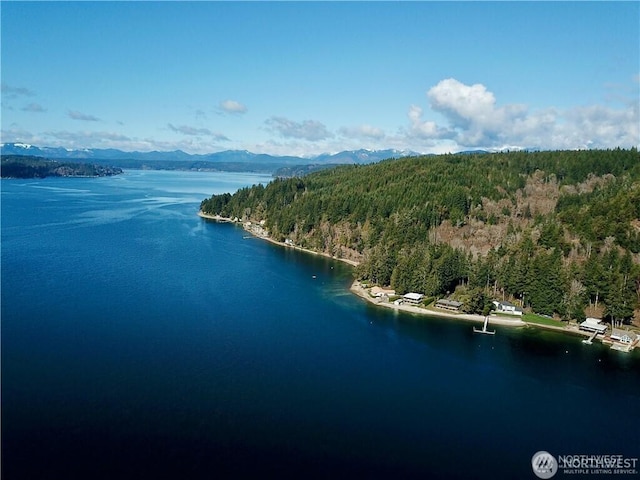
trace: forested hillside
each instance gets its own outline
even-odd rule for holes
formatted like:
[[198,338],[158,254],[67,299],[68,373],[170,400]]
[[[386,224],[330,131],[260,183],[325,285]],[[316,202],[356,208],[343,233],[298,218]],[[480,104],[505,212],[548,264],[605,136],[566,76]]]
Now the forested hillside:
[[216,195],[202,202],[201,209],[206,213],[255,221],[265,220],[270,236],[277,240],[289,239],[297,245],[361,262],[355,272],[360,279],[394,287],[399,293],[414,291],[430,296],[443,296],[455,292],[464,299],[498,296],[520,301],[538,313],[576,319],[585,318],[585,313],[605,315],[614,323],[631,320],[640,302],[640,158],[636,149],[545,152],[517,152],[490,154],[412,157],[362,166],[344,166],[317,172],[301,178],[277,179],[267,185],[242,189],[234,194]]
[[69,162],[60,162],[53,160],[33,156],[11,155],[3,156],[0,163],[0,176],[4,178],[43,178],[52,176],[57,177],[92,177],[117,175],[122,173],[122,169],[115,167],[87,163]]

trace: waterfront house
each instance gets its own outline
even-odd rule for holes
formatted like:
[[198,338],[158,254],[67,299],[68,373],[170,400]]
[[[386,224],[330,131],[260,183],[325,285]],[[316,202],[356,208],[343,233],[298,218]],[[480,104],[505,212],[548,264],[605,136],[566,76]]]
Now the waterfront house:
[[444,299],[439,299],[435,304],[436,307],[443,309],[454,311],[459,311],[463,304],[462,303],[457,301]]
[[411,293],[408,293],[403,296],[403,300],[408,303],[416,305],[420,303],[423,299],[425,295],[417,293],[409,292]]
[[579,329],[590,332],[596,332],[603,335],[607,328],[607,327],[600,319],[592,318],[588,318],[580,324]]
[[371,288],[370,293],[373,297],[377,298],[394,296],[395,294],[395,290],[391,289],[385,289],[381,287],[377,286],[375,286]]
[[610,333],[610,338],[615,341],[626,344],[631,344],[637,339],[637,335],[633,332],[613,328],[611,334]]
[[495,301],[494,299],[493,304],[497,313],[504,313],[514,315],[523,316],[523,310],[519,307],[518,307],[511,303],[506,301]]

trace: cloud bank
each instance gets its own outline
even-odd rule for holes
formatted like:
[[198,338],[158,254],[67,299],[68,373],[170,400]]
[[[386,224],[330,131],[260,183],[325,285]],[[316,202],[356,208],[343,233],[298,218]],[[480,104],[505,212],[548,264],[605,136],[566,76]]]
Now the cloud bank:
[[448,140],[462,148],[475,148],[498,149],[508,146],[529,147],[548,149],[601,148],[638,146],[640,140],[638,102],[627,102],[620,110],[606,105],[580,106],[562,110],[552,107],[531,112],[526,105],[516,104],[498,105],[495,95],[482,84],[466,85],[451,77],[441,81],[426,92],[430,109],[444,117],[447,125],[439,125],[431,120],[423,120],[423,108],[411,104],[408,113],[409,122],[408,137],[433,144],[438,141]]
[[[548,150],[590,148],[640,147],[640,126],[639,101],[640,77],[636,76],[625,84],[607,84],[603,86],[603,99],[601,103],[563,108],[552,106],[535,108],[519,103],[502,103],[488,87],[480,83],[466,84],[454,78],[443,79],[426,90],[423,101],[408,105],[406,120],[389,125],[385,129],[366,123],[368,119],[348,125],[333,124],[329,126],[317,118],[297,121],[285,116],[271,116],[252,127],[234,119],[224,119],[220,122],[225,129],[244,128],[233,132],[242,141],[233,141],[226,135],[201,126],[206,118],[204,109],[195,109],[195,125],[160,122],[155,131],[169,132],[173,138],[156,138],[152,130],[142,135],[129,127],[121,133],[111,132],[100,127],[109,124],[110,120],[75,110],[66,110],[66,117],[84,124],[76,131],[45,129],[36,132],[28,128],[37,113],[40,120],[57,114],[28,99],[37,95],[29,88],[2,84],[3,101],[8,98],[24,104],[20,107],[2,105],[8,111],[15,112],[17,121],[7,122],[1,132],[2,142],[21,142],[44,146],[59,146],[71,148],[118,148],[124,150],[182,150],[194,153],[207,153],[220,150],[222,144],[229,148],[246,149],[260,153],[307,155],[363,148],[378,149],[392,148],[427,153],[442,153],[473,149],[495,150],[533,148]],[[234,100],[224,100],[218,107],[223,114],[245,114],[247,107]]]

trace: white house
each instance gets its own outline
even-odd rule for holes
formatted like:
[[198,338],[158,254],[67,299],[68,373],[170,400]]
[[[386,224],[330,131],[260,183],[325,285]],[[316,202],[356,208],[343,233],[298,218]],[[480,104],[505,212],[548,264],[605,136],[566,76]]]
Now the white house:
[[584,331],[595,332],[602,334],[606,331],[607,327],[600,319],[592,318],[588,318],[580,324],[579,328]]
[[418,304],[423,300],[424,296],[423,294],[416,293],[410,292],[412,293],[408,293],[403,296],[403,300],[411,304]]
[[522,309],[509,302],[505,301],[500,302],[493,300],[493,304],[497,313],[505,313],[513,315],[518,315],[522,317],[523,313]]
[[376,298],[394,296],[395,294],[395,290],[391,289],[384,289],[378,286],[375,286],[371,288],[370,293],[372,296]]

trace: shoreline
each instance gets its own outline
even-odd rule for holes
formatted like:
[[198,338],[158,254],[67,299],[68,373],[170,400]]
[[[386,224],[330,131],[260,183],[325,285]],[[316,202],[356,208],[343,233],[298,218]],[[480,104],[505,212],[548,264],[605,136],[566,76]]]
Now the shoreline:
[[[359,281],[355,280],[350,287],[350,291],[370,303],[376,306],[380,306],[400,311],[422,315],[439,317],[478,323],[484,324],[485,317],[477,314],[455,313],[408,305],[397,305],[391,302],[386,301],[382,301],[378,298],[374,298],[369,295],[368,289],[362,286]],[[510,319],[493,315],[489,315],[488,325],[496,325],[520,328],[530,325],[529,323],[525,322],[518,318]]]
[[[350,292],[375,306],[383,307],[398,311],[415,314],[483,324],[486,317],[476,314],[456,313],[408,305],[396,305],[391,302],[385,302],[378,298],[371,297],[367,289],[361,285],[358,280],[354,280],[349,289]],[[277,241],[269,237],[267,231],[260,225],[249,222],[244,223],[237,219],[207,214],[199,210],[198,214],[201,218],[226,223],[240,224],[244,230],[256,237],[282,247],[293,249],[315,255],[319,255],[334,260],[343,262],[355,267],[360,263],[354,261],[335,257],[328,254]],[[555,332],[573,336],[590,337],[591,333],[581,330],[576,326],[570,325],[561,327],[530,322],[526,322],[518,318],[512,319],[490,314],[488,325],[496,325],[514,328],[533,328]],[[597,337],[596,340],[604,343],[602,338]]]
[[238,220],[218,215],[210,215],[205,213],[200,210],[197,215],[202,218],[217,221],[223,223],[227,223],[240,224],[244,229],[246,231],[256,237],[267,241],[273,244],[311,254],[325,257],[334,260],[343,262],[355,267],[360,264],[355,261],[336,257],[326,253],[318,252],[298,246],[277,241],[270,237],[266,231],[262,226],[248,222],[242,222]]
[[[477,323],[484,324],[484,316],[474,314],[454,313],[429,309],[408,305],[396,305],[390,302],[381,302],[380,299],[372,298],[364,287],[362,287],[359,281],[355,280],[349,288],[350,292],[374,305],[388,308],[409,313],[438,317]],[[245,223],[235,219],[218,215],[209,215],[199,210],[198,214],[201,218],[226,223],[240,224],[245,230],[256,237],[286,248],[290,248],[316,255],[320,255],[328,258],[346,263],[352,266],[357,266],[359,262],[337,258],[325,253],[316,252],[311,250],[277,241],[269,237],[265,230],[261,226],[255,225],[249,222]],[[536,326],[516,318],[510,319],[494,315],[490,315],[489,320],[489,325],[496,325],[521,328],[528,326]]]
[[[392,302],[386,302],[378,298],[371,297],[369,293],[368,288],[362,287],[359,281],[355,280],[350,287],[350,291],[373,305],[414,314],[478,323],[484,323],[485,317],[478,314],[456,313],[440,310],[428,307],[420,307],[402,304],[397,306]],[[508,318],[504,316],[489,314],[488,326],[493,325],[505,326],[512,328],[532,328],[540,330],[552,331],[558,333],[586,338],[590,338],[593,333],[581,330],[576,325],[558,326],[548,325],[531,322],[527,322],[519,318]],[[606,343],[601,336],[595,339],[601,343]]]

